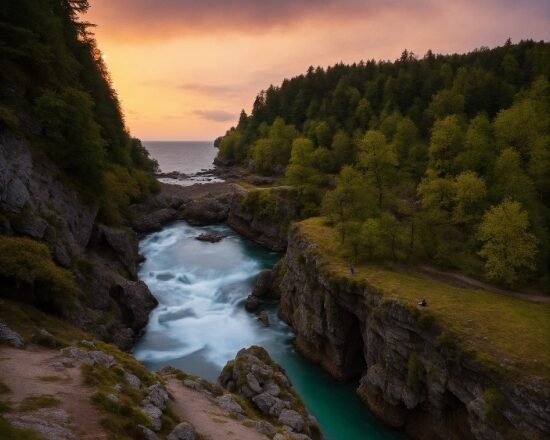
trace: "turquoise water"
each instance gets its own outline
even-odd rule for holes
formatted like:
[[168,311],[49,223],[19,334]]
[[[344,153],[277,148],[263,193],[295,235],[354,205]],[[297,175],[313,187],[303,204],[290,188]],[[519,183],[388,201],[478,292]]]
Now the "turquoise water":
[[[153,371],[169,365],[214,381],[227,361],[234,358],[239,349],[255,344],[265,347],[276,361],[283,366],[311,413],[316,416],[327,440],[364,440],[397,439],[398,435],[373,418],[355,394],[353,384],[343,384],[334,380],[320,368],[302,358],[292,346],[292,330],[277,318],[276,304],[265,306],[271,325],[266,327],[244,310],[244,300],[251,290],[258,272],[273,265],[282,255],[268,251],[243,238],[225,226],[193,227],[183,222],[178,222],[146,237],[140,242],[140,251],[146,258],[139,272],[140,279],[145,281],[159,301],[159,305],[152,313],[145,333],[134,349],[135,356]],[[205,231],[222,233],[226,236],[221,242],[212,244],[195,240],[196,236]]]

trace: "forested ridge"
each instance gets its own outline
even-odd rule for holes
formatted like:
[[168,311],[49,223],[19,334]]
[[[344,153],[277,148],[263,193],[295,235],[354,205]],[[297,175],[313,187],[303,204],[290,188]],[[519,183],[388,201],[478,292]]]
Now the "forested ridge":
[[[351,65],[339,64],[326,69],[310,67],[306,74],[285,81],[278,87],[271,86],[257,96],[250,115],[242,112],[238,124],[216,141],[221,161],[246,167],[256,173],[279,176],[300,190],[300,218],[322,215],[339,231],[341,242],[351,261],[430,261],[442,267],[457,269],[506,286],[533,285],[548,288],[550,260],[550,43],[529,41],[513,44],[509,41],[495,49],[481,48],[464,55],[435,55],[430,51],[421,58],[406,50],[396,62],[372,60]],[[267,192],[257,197],[267,208],[271,202]]]
[[89,5],[88,0],[19,0],[0,2],[0,131],[26,139],[37,152],[46,154],[61,170],[59,177],[78,190],[84,200],[100,206],[100,220],[109,223],[120,223],[127,214],[129,204],[146,196],[157,189],[158,184],[151,173],[157,166],[137,139],[131,138],[124,122],[118,99],[92,32],[94,26],[81,20]]

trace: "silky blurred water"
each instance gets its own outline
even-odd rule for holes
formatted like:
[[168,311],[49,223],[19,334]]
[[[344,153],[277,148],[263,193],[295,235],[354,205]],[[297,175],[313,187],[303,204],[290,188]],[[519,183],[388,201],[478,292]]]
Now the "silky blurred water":
[[[159,306],[152,312],[146,331],[134,350],[135,356],[153,371],[169,365],[214,381],[227,361],[234,358],[239,349],[255,344],[263,346],[278,363],[282,365],[311,412],[316,416],[327,439],[332,440],[381,439],[395,439],[399,436],[374,419],[357,397],[354,391],[356,384],[342,384],[334,380],[319,367],[307,361],[297,354],[292,344],[292,331],[277,317],[275,305],[264,307],[272,324],[267,328],[244,309],[244,300],[251,290],[257,275],[260,271],[273,265],[281,255],[264,249],[238,235],[226,226],[193,227],[183,222],[178,222],[141,240],[140,251],[146,258],[139,271],[140,279],[146,282],[159,301]],[[217,232],[226,236],[220,243],[211,243],[194,240],[202,232]]]

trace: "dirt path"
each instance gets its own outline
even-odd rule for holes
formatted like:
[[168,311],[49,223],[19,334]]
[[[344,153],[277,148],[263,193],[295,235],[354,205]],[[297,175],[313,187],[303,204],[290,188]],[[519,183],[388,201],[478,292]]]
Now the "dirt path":
[[455,287],[485,290],[491,292],[513,297],[524,300],[529,301],[550,304],[550,296],[546,295],[537,295],[517,292],[501,289],[459,273],[449,272],[443,271],[427,265],[412,267],[398,265],[397,269],[401,271],[417,273],[421,275],[426,276],[451,285]]
[[221,408],[214,403],[206,396],[199,392],[183,386],[180,381],[174,378],[169,378],[167,384],[168,389],[174,397],[171,406],[176,415],[182,420],[189,422],[194,425],[195,429],[209,440],[267,440],[268,437],[259,433],[252,428],[246,427],[238,421],[226,415]]
[[61,370],[50,365],[59,354],[55,351],[31,346],[24,350],[7,347],[0,347],[0,380],[9,387],[10,392],[2,395],[2,399],[10,401],[12,408],[17,409],[18,404],[28,397],[47,394],[56,397],[60,402],[56,408],[66,411],[70,418],[70,422],[67,428],[74,433],[77,439],[104,439],[108,437],[100,424],[100,415],[92,405],[90,399],[92,391],[81,384],[80,368],[65,368]]

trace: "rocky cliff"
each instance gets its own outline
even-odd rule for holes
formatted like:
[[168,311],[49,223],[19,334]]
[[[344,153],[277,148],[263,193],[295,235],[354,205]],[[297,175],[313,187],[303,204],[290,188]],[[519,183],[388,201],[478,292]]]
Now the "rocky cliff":
[[405,429],[414,439],[464,439],[547,438],[550,434],[550,391],[543,380],[518,381],[510,380],[492,369],[449,349],[442,339],[443,330],[420,319],[418,310],[394,300],[388,300],[367,285],[342,275],[337,275],[322,263],[317,246],[301,235],[298,226],[290,229],[287,253],[279,269],[281,298],[279,309],[280,316],[293,327],[296,333],[296,346],[303,355],[319,363],[335,377],[343,380],[359,379],[358,394],[374,414],[393,427]]
[[287,233],[290,221],[297,216],[295,199],[297,195],[296,190],[289,187],[273,187],[275,188],[249,191],[243,189],[234,193],[228,215],[227,224],[233,229],[242,235],[274,251],[284,251],[287,244]]
[[137,281],[138,243],[136,234],[130,228],[114,228],[97,223],[97,206],[83,202],[76,192],[59,178],[59,170],[44,155],[32,150],[27,142],[5,133],[0,138],[0,235],[29,237],[47,244],[57,265],[70,269],[77,282],[80,293],[77,303],[60,311],[64,317],[79,327],[87,330],[99,338],[114,343],[123,348],[130,348],[135,338],[147,322],[149,312],[157,303],[144,283]]

